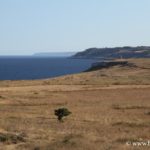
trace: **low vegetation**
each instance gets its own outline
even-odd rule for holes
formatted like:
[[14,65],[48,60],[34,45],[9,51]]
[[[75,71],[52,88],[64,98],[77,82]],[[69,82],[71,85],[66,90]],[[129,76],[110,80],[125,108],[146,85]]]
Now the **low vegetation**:
[[56,116],[57,116],[58,121],[62,122],[64,117],[65,117],[71,114],[71,112],[66,108],[61,108],[57,109],[54,111]]
[[112,108],[115,109],[121,110],[130,109],[150,109],[150,106],[146,106],[138,105],[140,106],[132,105],[134,106],[130,105],[122,105],[124,106],[116,105],[112,105]]
[[6,133],[0,133],[0,143],[10,144],[14,143],[13,144],[21,143],[19,142],[25,142],[25,139],[23,135],[22,134],[18,134]]

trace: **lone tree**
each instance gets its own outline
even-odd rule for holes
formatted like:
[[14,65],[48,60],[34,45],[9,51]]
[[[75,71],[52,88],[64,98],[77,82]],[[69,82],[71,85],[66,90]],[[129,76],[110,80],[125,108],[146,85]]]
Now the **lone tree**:
[[62,121],[63,117],[65,117],[71,114],[71,112],[66,108],[58,108],[60,109],[56,109],[54,112],[57,117],[59,121]]

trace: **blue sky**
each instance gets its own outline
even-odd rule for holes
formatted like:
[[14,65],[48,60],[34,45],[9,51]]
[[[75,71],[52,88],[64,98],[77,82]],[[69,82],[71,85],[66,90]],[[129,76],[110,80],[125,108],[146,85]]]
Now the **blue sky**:
[[92,47],[104,47],[127,46],[150,45],[150,0],[0,0],[0,55],[13,55],[20,54],[18,55],[31,54],[37,52],[76,51],[81,51],[87,48]]

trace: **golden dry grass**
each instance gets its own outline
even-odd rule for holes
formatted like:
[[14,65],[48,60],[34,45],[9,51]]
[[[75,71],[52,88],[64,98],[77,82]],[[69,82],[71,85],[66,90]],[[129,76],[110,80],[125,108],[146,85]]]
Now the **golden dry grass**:
[[[141,69],[115,67],[92,72],[66,76],[58,78],[52,79],[29,81],[1,81],[0,84],[0,150],[116,150],[149,149],[150,147],[146,146],[128,146],[126,142],[140,141],[143,140],[150,140],[150,114],[149,116],[150,108],[150,82],[149,77],[150,73],[149,69],[142,69],[142,66],[149,66],[149,60],[129,60],[136,62]],[[59,123],[54,115],[54,109],[65,106],[73,113],[67,117],[63,123]],[[133,80],[122,80],[126,79],[127,75],[132,77]],[[114,75],[119,84],[114,84]],[[101,76],[101,74],[105,74],[108,76]],[[138,80],[135,79],[139,76]]]

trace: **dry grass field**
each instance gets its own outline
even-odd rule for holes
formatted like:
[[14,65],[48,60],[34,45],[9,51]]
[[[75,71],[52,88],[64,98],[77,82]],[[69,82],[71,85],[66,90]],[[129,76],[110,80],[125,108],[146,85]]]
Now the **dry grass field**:
[[[127,61],[134,63],[138,67],[120,66],[116,66],[109,68],[90,72],[86,72],[74,75],[70,75],[52,79],[28,81],[0,81],[0,150],[137,150],[150,149],[150,143],[145,143],[149,141],[150,141],[150,59],[132,59]],[[64,119],[64,122],[58,122],[56,117],[54,114],[54,110],[61,107],[66,107],[73,113]],[[138,143],[144,143],[148,144],[146,145],[135,145]]]

